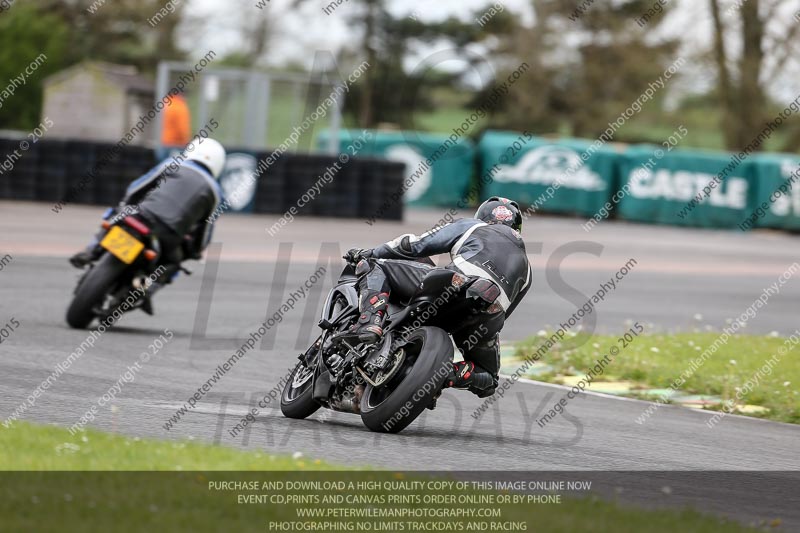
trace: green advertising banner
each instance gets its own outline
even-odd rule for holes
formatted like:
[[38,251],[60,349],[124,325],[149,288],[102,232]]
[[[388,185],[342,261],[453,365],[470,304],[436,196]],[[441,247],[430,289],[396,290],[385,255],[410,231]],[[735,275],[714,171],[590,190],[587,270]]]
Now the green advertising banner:
[[[474,169],[475,148],[471,140],[455,135],[431,134],[408,131],[342,130],[339,134],[339,152],[351,156],[381,156],[391,160],[406,163],[406,175],[404,201],[407,205],[448,207],[456,205],[467,194]],[[317,144],[320,150],[328,147],[330,133],[326,131],[318,135]]]
[[[512,198],[538,212],[565,213],[592,217],[609,205],[613,205],[613,216],[624,220],[673,225],[747,230],[757,228],[800,230],[800,156],[784,154],[754,154],[749,157],[728,153],[697,150],[667,150],[664,146],[643,144],[625,147],[578,139],[546,139],[526,132],[486,131],[476,149],[469,140],[453,135],[364,130],[342,130],[339,135],[338,149],[344,154],[378,156],[406,163],[405,203],[410,205],[453,207],[462,202],[469,192],[477,154],[481,198],[497,195]],[[322,149],[328,146],[328,132],[322,132],[317,145]]]
[[755,170],[757,178],[750,196],[747,215],[739,228],[745,230],[753,227],[782,229],[795,231],[800,230],[800,156],[785,154],[763,154],[754,159]]
[[[482,180],[484,184],[481,195],[485,198],[495,195],[512,198],[528,206],[535,206],[537,211],[581,214],[591,216],[604,206],[614,192],[618,173],[619,154],[609,147],[596,143],[575,139],[548,140],[526,133],[490,131],[484,134],[478,145]],[[559,182],[560,186],[556,188],[550,186]]]
[[[747,215],[750,185],[755,179],[754,165],[752,161],[737,162],[731,154],[675,150],[668,152],[661,148],[632,147],[622,156],[621,189],[625,192],[617,207],[617,217],[628,220],[686,226],[735,228]],[[714,179],[719,175],[723,176],[718,182]]]

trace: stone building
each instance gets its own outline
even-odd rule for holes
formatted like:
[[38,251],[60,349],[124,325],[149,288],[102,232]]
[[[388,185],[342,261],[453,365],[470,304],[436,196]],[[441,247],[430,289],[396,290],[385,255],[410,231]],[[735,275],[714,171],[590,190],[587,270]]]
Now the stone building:
[[[154,83],[139,74],[136,67],[99,62],[85,61],[45,78],[44,88],[43,117],[49,117],[54,124],[48,131],[48,138],[67,138],[77,140],[103,141],[116,143],[128,133],[140,116],[152,108],[154,101]],[[129,144],[152,145],[154,123],[152,123]]]

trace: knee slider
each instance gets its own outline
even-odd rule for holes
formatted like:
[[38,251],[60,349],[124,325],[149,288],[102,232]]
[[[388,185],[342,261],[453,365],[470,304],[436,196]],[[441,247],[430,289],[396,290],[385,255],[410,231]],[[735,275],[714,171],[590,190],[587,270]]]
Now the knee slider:
[[411,244],[410,237],[408,236],[404,236],[400,242],[400,246],[399,247],[402,252],[406,254],[411,254],[413,251]]

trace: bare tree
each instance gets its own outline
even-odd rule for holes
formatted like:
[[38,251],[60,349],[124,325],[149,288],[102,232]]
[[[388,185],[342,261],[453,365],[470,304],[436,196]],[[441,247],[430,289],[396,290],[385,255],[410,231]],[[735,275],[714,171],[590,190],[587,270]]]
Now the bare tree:
[[722,128],[726,147],[730,148],[736,145],[738,141],[735,112],[735,101],[728,61],[728,57],[725,40],[724,24],[718,0],[709,0],[714,28],[714,54],[718,75],[718,89],[722,111]]
[[[782,76],[788,63],[800,53],[798,46],[798,23],[783,25],[777,15],[789,5],[785,0],[747,0],[735,13],[734,18],[726,20],[722,11],[719,0],[709,0],[714,30],[713,50],[717,71],[717,85],[722,113],[722,125],[726,147],[737,152],[747,146],[764,126],[771,113],[766,89]],[[784,150],[791,151],[800,148],[800,119],[794,118],[785,125],[790,130]],[[741,43],[741,56],[734,62],[726,45],[731,35],[735,35]]]

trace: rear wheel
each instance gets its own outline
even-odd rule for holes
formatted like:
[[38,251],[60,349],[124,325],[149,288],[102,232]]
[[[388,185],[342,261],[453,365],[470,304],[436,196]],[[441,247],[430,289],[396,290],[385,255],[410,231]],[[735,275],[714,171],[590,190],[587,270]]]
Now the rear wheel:
[[105,254],[91,270],[84,277],[76,289],[75,294],[66,314],[66,320],[70,327],[78,329],[85,329],[96,316],[94,309],[102,304],[116,281],[128,265],[124,264],[111,254]]
[[309,416],[318,410],[321,406],[312,398],[313,388],[313,376],[314,370],[301,361],[296,366],[289,380],[284,387],[281,397],[281,410],[285,417],[296,419],[303,419]]
[[449,335],[443,330],[433,327],[423,327],[411,333],[402,348],[406,352],[402,367],[385,383],[378,388],[368,384],[361,399],[361,417],[363,422],[370,430],[378,432],[397,433],[406,427],[422,413],[442,387],[444,381],[451,371],[454,351]]

